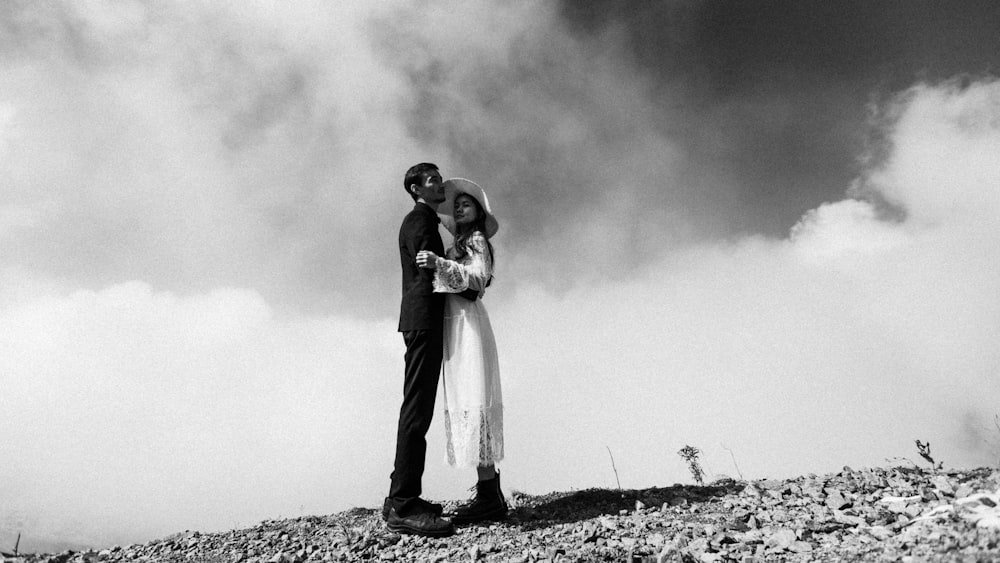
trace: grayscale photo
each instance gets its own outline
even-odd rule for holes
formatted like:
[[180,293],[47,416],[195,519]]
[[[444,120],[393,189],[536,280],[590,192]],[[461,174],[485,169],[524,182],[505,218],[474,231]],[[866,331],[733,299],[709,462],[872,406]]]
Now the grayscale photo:
[[983,0],[9,0],[0,3],[0,563],[620,562],[635,563],[894,562],[1000,562],[1000,1]]

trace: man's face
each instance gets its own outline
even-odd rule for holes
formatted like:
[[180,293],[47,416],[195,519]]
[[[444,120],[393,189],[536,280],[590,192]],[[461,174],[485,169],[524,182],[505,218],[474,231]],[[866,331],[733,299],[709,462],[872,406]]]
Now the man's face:
[[418,185],[414,188],[411,188],[418,197],[422,199],[431,206],[437,206],[445,200],[445,192],[442,177],[438,171],[434,171],[425,175],[422,184]]

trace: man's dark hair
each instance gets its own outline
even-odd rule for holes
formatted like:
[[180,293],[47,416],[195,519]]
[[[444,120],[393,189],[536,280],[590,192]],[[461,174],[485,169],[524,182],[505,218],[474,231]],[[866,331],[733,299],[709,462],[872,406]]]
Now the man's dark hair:
[[414,165],[408,169],[404,177],[404,188],[415,202],[418,196],[409,189],[410,185],[414,184],[423,185],[427,175],[433,172],[439,171],[438,165],[431,163],[425,162]]

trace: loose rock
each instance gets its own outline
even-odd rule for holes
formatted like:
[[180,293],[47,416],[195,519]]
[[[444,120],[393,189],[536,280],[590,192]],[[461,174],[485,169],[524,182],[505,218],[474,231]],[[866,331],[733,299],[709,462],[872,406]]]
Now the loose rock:
[[[454,561],[626,561],[630,562],[905,561],[915,562],[1000,560],[1000,472],[988,469],[946,472],[903,467],[857,469],[845,468],[838,474],[745,482],[727,481],[705,486],[676,486],[628,491],[596,489],[535,496],[514,492],[510,518],[503,523],[463,526],[455,536],[439,539],[397,535],[386,530],[379,509],[356,508],[339,514],[263,522],[252,528],[215,533],[186,532],[143,544],[55,554],[3,554],[3,560],[19,563],[179,562],[298,563],[333,561],[449,562]],[[452,510],[458,502],[444,503]]]

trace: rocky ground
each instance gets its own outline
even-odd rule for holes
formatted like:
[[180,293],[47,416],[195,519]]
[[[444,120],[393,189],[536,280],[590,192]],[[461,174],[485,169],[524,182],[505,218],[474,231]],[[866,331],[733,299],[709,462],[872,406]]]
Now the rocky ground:
[[500,524],[462,526],[455,536],[438,540],[388,533],[376,508],[356,508],[339,514],[263,522],[252,528],[209,534],[186,532],[142,545],[118,546],[98,551],[10,556],[6,560],[21,563],[79,563],[133,561],[229,563],[339,561],[494,561],[525,562],[548,561],[682,562],[835,561],[1000,561],[1000,470],[934,470],[900,467],[853,470],[845,467],[840,473],[783,480],[721,481],[708,486],[676,486],[638,490],[594,489],[538,496],[510,493],[512,509],[509,520]]

